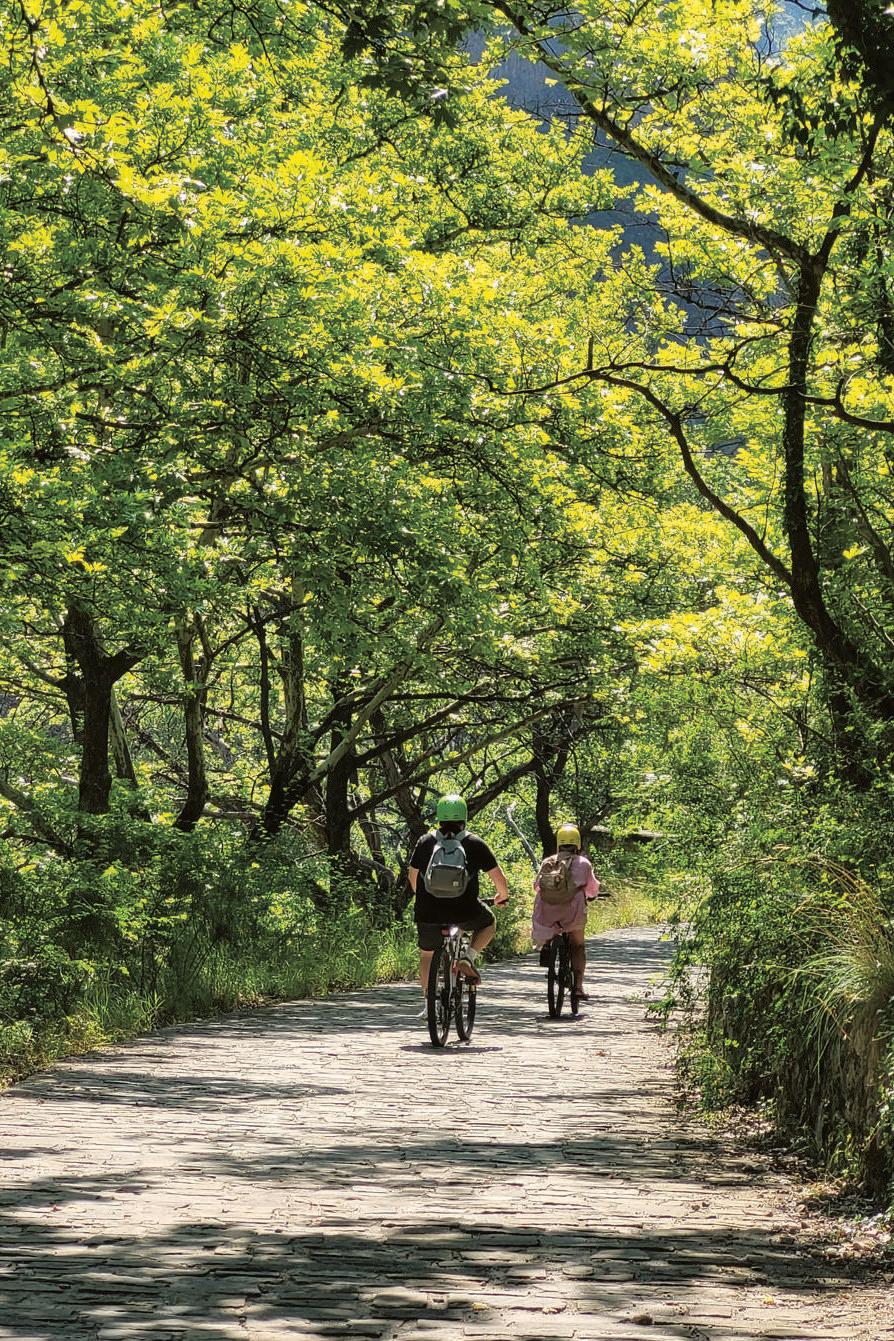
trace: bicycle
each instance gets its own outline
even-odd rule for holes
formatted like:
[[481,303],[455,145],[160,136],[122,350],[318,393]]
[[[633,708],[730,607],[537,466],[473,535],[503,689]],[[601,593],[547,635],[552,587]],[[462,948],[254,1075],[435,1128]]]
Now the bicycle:
[[451,1021],[455,1021],[457,1034],[461,1041],[469,1041],[474,1024],[476,1009],[477,985],[457,970],[458,961],[469,953],[470,934],[454,924],[442,929],[443,940],[439,949],[434,952],[430,965],[426,996],[428,1029],[433,1047],[444,1047],[450,1031]]
[[[477,985],[457,970],[459,959],[468,956],[472,934],[455,924],[442,927],[442,943],[432,956],[426,993],[426,1010],[429,1033],[433,1047],[444,1047],[450,1031],[451,1020],[455,1022],[457,1034],[460,1040],[466,1042],[470,1040],[475,1019],[477,1000]],[[497,902],[494,898],[481,897],[479,902],[492,906]]]
[[555,934],[546,947],[547,985],[548,1010],[550,1018],[559,1018],[562,1012],[566,991],[568,990],[571,1015],[576,1016],[579,1011],[579,999],[575,984],[570,939],[567,931]]

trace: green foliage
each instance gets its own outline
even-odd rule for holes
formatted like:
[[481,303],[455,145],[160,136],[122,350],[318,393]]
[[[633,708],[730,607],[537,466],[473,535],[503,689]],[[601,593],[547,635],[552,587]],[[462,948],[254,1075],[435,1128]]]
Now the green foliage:
[[894,76],[891,69],[890,54],[894,33],[894,23],[890,5],[884,0],[828,0],[827,10],[835,31],[839,58],[844,74],[852,78],[862,76],[881,108],[890,116],[894,110]]
[[876,1193],[885,1193],[890,1178],[889,1081],[891,1035],[889,1013],[894,971],[890,890],[867,884],[827,857],[802,858],[797,850],[772,848],[758,856],[752,831],[747,850],[714,862],[709,886],[679,909],[679,944],[672,987],[675,1004],[686,1009],[689,1022],[683,1053],[684,1068],[709,1107],[769,1102],[781,1133],[796,1137],[808,1153],[836,1169],[863,1179]]
[[96,822],[104,865],[90,861],[57,863],[51,898],[45,871],[7,872],[4,908],[0,923],[0,1076],[8,1078],[63,1053],[82,1050],[160,1023],[269,999],[314,994],[410,975],[416,964],[415,933],[406,921],[379,928],[348,895],[343,878],[333,880],[322,904],[317,880],[323,873],[318,859],[288,837],[267,846],[263,862],[234,835],[221,828],[186,836],[140,822],[107,818]]
[[588,909],[587,934],[597,934],[614,928],[643,926],[665,922],[670,907],[666,877],[661,879],[655,871],[643,872],[641,863],[637,862],[638,874],[619,872],[615,866],[602,863],[597,858],[595,862],[606,897],[591,902]]

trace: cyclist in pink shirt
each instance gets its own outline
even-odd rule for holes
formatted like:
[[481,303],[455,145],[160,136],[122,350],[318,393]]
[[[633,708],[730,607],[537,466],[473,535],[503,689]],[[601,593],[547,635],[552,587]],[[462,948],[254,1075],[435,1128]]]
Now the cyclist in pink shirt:
[[568,932],[571,943],[576,995],[582,1000],[589,1000],[583,985],[586,963],[585,929],[588,901],[598,895],[600,886],[589,859],[581,853],[581,836],[577,826],[565,823],[556,832],[557,852],[542,862],[534,881],[536,896],[532,919],[532,938],[536,947],[544,947],[557,933]]

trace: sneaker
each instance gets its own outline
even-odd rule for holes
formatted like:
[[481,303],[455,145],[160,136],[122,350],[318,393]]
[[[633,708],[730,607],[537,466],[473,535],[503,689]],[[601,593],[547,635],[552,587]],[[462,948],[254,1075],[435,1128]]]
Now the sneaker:
[[548,967],[549,963],[549,944],[545,944],[539,951],[539,965],[542,967]]
[[481,975],[469,957],[460,957],[457,962],[457,973],[461,974],[469,979],[470,985],[478,985],[481,981]]

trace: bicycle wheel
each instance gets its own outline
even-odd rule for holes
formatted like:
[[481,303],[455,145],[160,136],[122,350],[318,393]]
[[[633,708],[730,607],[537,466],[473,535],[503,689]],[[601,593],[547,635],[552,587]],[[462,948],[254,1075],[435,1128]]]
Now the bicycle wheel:
[[429,972],[427,991],[427,1019],[430,1036],[433,1046],[444,1047],[449,1033],[451,1014],[451,997],[452,981],[450,955],[446,941],[433,955]]
[[475,1018],[477,998],[477,985],[470,983],[468,979],[458,974],[456,978],[455,1003],[455,1020],[458,1037],[464,1041],[468,1041],[471,1036]]
[[569,996],[571,1014],[576,1017],[579,1013],[580,999],[575,983],[576,979],[573,960],[573,947],[568,933],[563,933],[562,958],[562,973]]
[[561,936],[555,936],[549,944],[549,953],[547,977],[547,990],[549,1014],[551,1018],[558,1018],[561,1014],[564,998],[566,984],[562,959],[562,940]]

